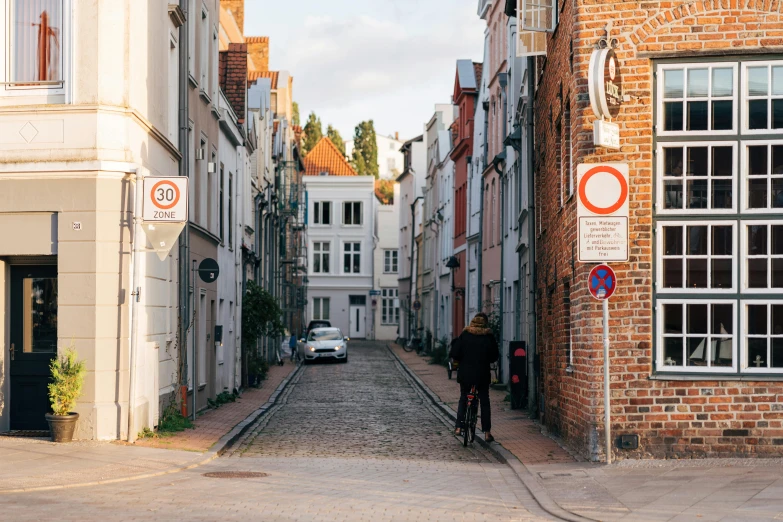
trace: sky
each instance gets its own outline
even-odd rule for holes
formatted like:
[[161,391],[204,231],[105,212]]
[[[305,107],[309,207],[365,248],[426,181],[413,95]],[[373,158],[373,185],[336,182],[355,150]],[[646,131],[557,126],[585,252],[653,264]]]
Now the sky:
[[270,37],[270,70],[288,70],[293,76],[294,101],[298,101],[303,126],[309,113],[313,110],[321,119],[325,131],[328,123],[338,129],[345,140],[351,139],[356,125],[362,120],[373,119],[378,134],[391,135],[398,131],[402,140],[422,134],[424,123],[432,117],[435,103],[450,103],[458,59],[482,60],[485,22],[477,16],[478,0],[285,0],[245,0],[245,35]]

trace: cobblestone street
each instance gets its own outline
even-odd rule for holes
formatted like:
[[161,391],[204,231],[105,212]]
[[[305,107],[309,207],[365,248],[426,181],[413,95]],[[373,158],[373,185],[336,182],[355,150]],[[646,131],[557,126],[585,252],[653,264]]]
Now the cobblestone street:
[[[248,432],[229,453],[205,466],[172,475],[112,485],[58,491],[18,494],[0,497],[0,511],[6,520],[37,520],[55,517],[61,520],[147,520],[151,519],[192,520],[374,520],[538,520],[547,518],[512,470],[480,449],[465,449],[450,433],[450,427],[405,376],[382,343],[351,342],[349,364],[318,364],[302,368],[272,411]],[[265,477],[227,479],[204,477],[205,473],[223,471],[251,471],[269,474]]]

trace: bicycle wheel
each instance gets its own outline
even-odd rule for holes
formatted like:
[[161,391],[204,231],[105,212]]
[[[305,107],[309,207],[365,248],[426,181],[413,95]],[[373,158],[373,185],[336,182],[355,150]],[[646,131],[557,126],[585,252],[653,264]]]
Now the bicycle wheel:
[[462,429],[463,439],[463,446],[466,447],[470,441],[470,428],[472,421],[471,417],[473,409],[472,406],[472,401],[470,401],[467,406],[464,420]]
[[472,444],[475,440],[475,433],[477,422],[478,413],[477,410],[477,399],[474,399],[474,403],[471,406],[470,426],[467,430],[470,434],[470,441]]
[[402,348],[407,352],[412,352],[414,349],[413,343],[405,342],[402,344]]

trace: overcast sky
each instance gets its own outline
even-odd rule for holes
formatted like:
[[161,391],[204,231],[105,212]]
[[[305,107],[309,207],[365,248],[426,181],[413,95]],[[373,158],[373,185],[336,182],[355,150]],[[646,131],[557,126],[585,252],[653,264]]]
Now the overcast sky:
[[299,103],[303,125],[310,111],[315,111],[325,126],[331,122],[346,140],[351,139],[356,123],[373,118],[377,132],[388,135],[398,131],[405,140],[422,133],[423,125],[432,115],[435,103],[449,103],[452,92],[457,59],[482,60],[485,22],[477,17],[478,0],[286,0],[280,1],[246,0],[245,35],[270,37],[270,69],[290,71],[294,78],[294,100]]

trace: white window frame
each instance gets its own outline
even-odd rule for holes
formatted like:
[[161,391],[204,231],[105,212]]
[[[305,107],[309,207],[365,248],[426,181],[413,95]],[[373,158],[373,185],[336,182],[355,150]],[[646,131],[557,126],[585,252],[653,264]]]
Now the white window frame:
[[741,310],[740,314],[741,320],[741,340],[740,351],[742,363],[741,369],[743,373],[750,374],[783,374],[783,368],[758,367],[752,366],[748,360],[749,353],[748,342],[749,337],[748,330],[747,305],[763,305],[767,307],[767,321],[769,332],[766,336],[753,335],[757,338],[764,337],[767,339],[767,358],[766,363],[770,365],[771,345],[772,338],[779,338],[783,339],[783,335],[775,335],[772,331],[773,326],[771,315],[772,305],[783,305],[783,300],[778,299],[768,300],[748,300],[744,299],[740,301]]
[[[312,259],[313,274],[331,274],[331,241],[314,241],[313,244],[313,261]],[[320,263],[321,271],[315,271],[315,261],[317,257],[320,257]],[[328,256],[328,263],[324,263],[324,255]],[[318,244],[321,248],[316,248]],[[326,264],[326,270],[323,269]]]
[[[783,66],[783,61],[778,61],[751,61],[742,63],[742,76],[743,82],[741,90],[742,129],[742,133],[747,135],[762,134],[783,134],[783,128],[777,129],[772,129],[772,100],[777,99],[783,100],[783,95],[772,95],[772,66]],[[765,65],[768,70],[768,94],[765,96],[751,96],[749,93],[749,77],[748,68],[764,67]],[[764,100],[768,100],[768,107],[767,118],[768,127],[765,129],[749,129],[749,102],[753,100]]]
[[[694,63],[679,62],[675,63],[658,64],[656,68],[657,82],[656,110],[657,114],[656,123],[656,135],[663,137],[706,135],[718,136],[725,135],[736,135],[738,131],[738,109],[741,97],[738,93],[738,62],[716,62]],[[683,102],[683,130],[687,125],[687,101],[708,101],[708,119],[707,130],[696,130],[664,131],[664,102],[678,102]],[[711,101],[733,100],[732,128],[728,130],[711,130],[712,119],[711,108]],[[712,97],[712,69],[733,69],[733,93],[731,97]],[[708,69],[708,95],[704,97],[688,97],[687,92],[687,71],[693,69],[704,69]],[[683,70],[683,97],[664,99],[664,78],[666,70]]]
[[395,302],[399,297],[399,292],[398,288],[390,287],[392,288],[381,288],[381,325],[395,325],[399,324],[400,317],[399,306],[394,306]]
[[219,60],[219,49],[218,32],[217,25],[213,27],[210,54],[210,65],[209,69],[211,98],[213,102],[213,109],[217,111],[218,97],[218,82]]
[[[727,215],[736,214],[739,197],[737,167],[737,141],[722,142],[718,141],[679,141],[675,142],[659,142],[656,151],[657,172],[656,179],[656,212],[660,215]],[[708,208],[676,208],[668,209],[664,207],[665,195],[665,181],[679,179],[683,181],[683,200],[687,195],[687,179],[705,179],[701,177],[689,177],[686,172],[687,166],[687,149],[708,147],[707,188]],[[732,190],[732,208],[712,208],[711,192],[712,184],[711,180],[718,178],[711,173],[712,159],[712,150],[716,147],[731,147],[733,159],[731,180]],[[683,175],[677,178],[664,176],[665,148],[683,148]]]
[[[342,265],[341,274],[346,275],[357,275],[362,274],[362,241],[344,241],[342,245]],[[345,255],[351,255],[350,271],[345,272]],[[354,263],[354,257],[358,256],[359,271],[357,272],[353,271]],[[359,250],[357,251],[353,250],[353,245],[359,245]],[[351,251],[347,250],[347,245],[352,245]]]
[[[323,320],[327,321],[331,320],[330,317],[330,297],[313,297],[313,309],[312,320]],[[324,314],[324,309],[328,313]]]
[[397,274],[399,271],[399,253],[397,249],[384,249],[384,274]]
[[[756,294],[760,295],[771,294],[783,294],[783,287],[772,287],[772,259],[783,259],[783,255],[773,255],[771,252],[772,244],[771,240],[772,226],[783,226],[783,220],[742,220],[740,223],[740,234],[741,240],[740,247],[741,251],[739,256],[740,262],[741,292],[744,294]],[[767,226],[767,244],[769,253],[763,256],[752,256],[755,258],[766,258],[768,265],[768,284],[767,288],[750,288],[748,285],[748,275],[749,277],[748,262],[749,257],[748,250],[748,225],[763,225]]]
[[[315,201],[314,203],[313,212],[314,216],[313,223],[314,226],[318,226],[327,227],[332,226],[333,222],[333,217],[332,208],[333,206],[331,201]],[[328,211],[329,223],[327,224],[321,223],[323,215],[323,205],[328,205]]]
[[199,82],[200,94],[203,96],[208,96],[209,66],[210,45],[209,40],[210,36],[209,25],[209,12],[206,4],[202,3],[200,23],[199,56]]
[[[777,208],[772,206],[772,180],[776,178],[783,180],[783,174],[775,174],[771,173],[772,159],[772,146],[776,145],[783,147],[783,139],[778,140],[743,140],[741,143],[741,164],[742,208],[741,210],[743,214],[758,214],[783,213],[783,208]],[[749,208],[749,201],[750,197],[749,182],[750,178],[749,169],[749,157],[748,148],[752,146],[766,146],[768,150],[768,174],[764,177],[767,181],[768,197],[768,206],[765,208]],[[754,179],[762,179],[759,175]]]
[[[62,86],[18,86],[6,85],[5,82],[10,82],[10,57],[11,47],[10,43],[11,33],[10,29],[12,4],[13,0],[0,0],[0,105],[37,104],[65,104],[71,102],[72,94],[72,64],[73,42],[72,29],[73,25],[72,10],[72,0],[62,0],[62,34],[60,35],[61,53]],[[18,98],[25,98],[21,102]]]
[[169,60],[168,67],[168,77],[169,83],[167,92],[168,94],[168,124],[167,135],[170,142],[178,147],[179,139],[179,127],[178,123],[179,109],[179,51],[178,36],[179,32],[174,28],[171,28],[169,36],[169,51],[168,56]]
[[198,25],[196,21],[200,19],[197,16],[196,0],[188,0],[188,11],[187,15],[188,19],[186,23],[189,23],[188,34],[188,70],[189,80],[195,85],[199,84],[195,75],[196,63],[196,44],[197,40],[196,36],[197,26]]
[[[739,339],[737,315],[737,308],[739,301],[735,299],[728,300],[722,299],[716,300],[694,299],[658,299],[656,303],[657,314],[656,323],[656,343],[658,347],[656,358],[656,370],[663,372],[720,374],[725,373],[736,373],[737,369],[739,353]],[[663,309],[666,304],[683,305],[683,329],[687,329],[686,305],[731,305],[733,309],[732,338],[732,366],[671,366],[665,365],[664,358],[665,345],[664,338],[680,337],[684,339],[683,349],[687,354],[687,338],[703,336],[708,340],[706,348],[712,351],[711,339],[718,336],[711,333],[711,308],[708,308],[707,321],[707,334],[688,334],[684,332],[680,334],[664,334],[664,316]],[[706,359],[711,363],[711,356]]]
[[[363,217],[363,201],[342,201],[342,219],[341,224],[345,227],[357,227],[362,226],[364,222]],[[346,223],[346,205],[351,205],[352,211],[352,221],[355,221],[356,212],[355,212],[357,204],[359,207],[359,223]]]
[[[736,293],[738,276],[737,261],[738,257],[737,252],[738,244],[737,221],[721,221],[715,220],[701,221],[666,221],[658,220],[656,228],[656,294],[727,294]],[[664,279],[664,258],[693,259],[707,259],[707,283],[711,285],[711,259],[727,259],[727,256],[715,256],[711,253],[712,239],[712,226],[730,226],[732,230],[732,258],[733,263],[732,284],[731,288],[726,289],[702,288],[689,288],[685,286],[687,278],[687,261],[683,265],[683,287],[667,288],[663,287]],[[685,227],[683,235],[684,248],[687,241],[687,226],[708,226],[707,255],[687,255],[683,249],[683,255],[675,256],[664,256],[665,245],[663,228],[669,226]]]

